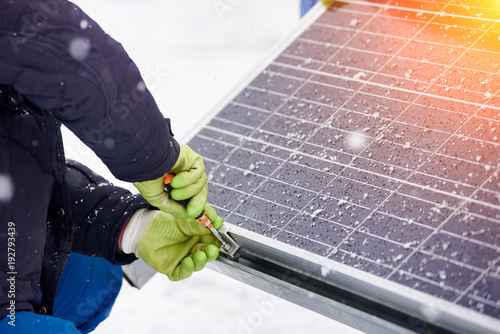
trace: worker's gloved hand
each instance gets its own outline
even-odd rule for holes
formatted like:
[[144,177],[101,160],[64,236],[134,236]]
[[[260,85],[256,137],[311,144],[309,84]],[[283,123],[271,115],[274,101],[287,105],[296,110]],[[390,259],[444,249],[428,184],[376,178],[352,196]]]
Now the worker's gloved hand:
[[[207,177],[203,160],[201,156],[195,152],[187,145],[181,145],[178,159],[173,168],[167,172],[175,175],[172,179],[170,183],[173,189],[170,195],[165,191],[165,186],[163,183],[163,176],[155,180],[133,183],[144,198],[152,205],[164,212],[171,214],[180,219],[191,218],[197,217],[204,209],[211,220],[215,223],[217,216],[214,210],[206,204],[208,191],[207,184]],[[174,201],[170,201],[170,196],[176,201],[180,200],[189,199],[189,202],[186,208]]]
[[203,269],[207,262],[213,261],[218,257],[221,244],[210,232],[197,221],[193,219],[179,219],[173,216],[157,210],[149,210],[141,209],[134,213],[124,230],[120,242],[120,248],[126,253],[133,253],[154,269],[168,276],[170,280],[177,281],[187,278],[194,272]]

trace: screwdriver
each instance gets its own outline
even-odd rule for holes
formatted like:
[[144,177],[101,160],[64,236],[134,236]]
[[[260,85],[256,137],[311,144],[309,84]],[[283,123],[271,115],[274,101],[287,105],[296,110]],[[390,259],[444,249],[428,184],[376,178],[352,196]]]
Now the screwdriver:
[[[232,247],[229,243],[225,242],[221,235],[214,227],[212,222],[206,214],[204,209],[195,219],[199,221],[203,226],[211,231],[217,238],[222,244],[222,247],[226,252],[230,251],[231,247]],[[165,190],[170,194],[174,188],[170,185],[171,180],[175,175],[170,173],[164,177],[163,183],[165,184]],[[184,200],[180,200],[176,202],[182,205],[186,208],[189,201],[189,199]]]

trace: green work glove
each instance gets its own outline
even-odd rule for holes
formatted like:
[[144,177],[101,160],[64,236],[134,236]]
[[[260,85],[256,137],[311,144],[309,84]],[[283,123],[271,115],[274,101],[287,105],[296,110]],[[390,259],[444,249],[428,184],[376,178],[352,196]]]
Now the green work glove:
[[[133,183],[144,198],[151,204],[164,212],[169,213],[180,219],[191,218],[195,218],[205,209],[208,216],[214,224],[216,223],[217,215],[213,209],[206,204],[208,191],[207,184],[207,178],[204,163],[202,157],[186,145],[181,145],[178,159],[173,168],[167,172],[175,175],[172,179],[170,183],[173,189],[170,195],[166,192],[162,177],[155,180]],[[189,199],[189,202],[186,208],[174,201],[169,200],[171,196],[175,201]]]
[[120,241],[120,248],[126,253],[133,253],[151,267],[161,273],[167,275],[170,280],[177,281],[187,278],[194,272],[203,269],[207,262],[213,261],[218,257],[221,244],[210,232],[197,221],[193,219],[178,219],[173,216],[157,210],[147,210],[141,209],[134,214],[127,225]]

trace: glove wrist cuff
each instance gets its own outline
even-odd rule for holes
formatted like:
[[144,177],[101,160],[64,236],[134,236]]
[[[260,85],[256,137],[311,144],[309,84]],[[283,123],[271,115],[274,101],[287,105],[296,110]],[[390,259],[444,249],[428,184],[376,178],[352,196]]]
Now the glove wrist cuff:
[[132,253],[136,254],[137,247],[141,236],[147,226],[161,211],[157,210],[139,209],[133,214],[124,230],[123,235],[121,241],[121,248],[124,253]]

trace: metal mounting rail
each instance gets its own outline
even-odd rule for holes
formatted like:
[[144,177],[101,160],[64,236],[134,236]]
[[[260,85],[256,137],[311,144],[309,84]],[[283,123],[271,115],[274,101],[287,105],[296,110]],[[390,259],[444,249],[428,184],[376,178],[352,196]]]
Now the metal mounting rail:
[[223,227],[240,245],[240,260],[236,262],[221,257],[216,261],[209,264],[209,268],[247,284],[316,312],[352,327],[371,334],[402,333],[500,333],[500,322],[491,318],[401,285],[327,259],[226,223]]

